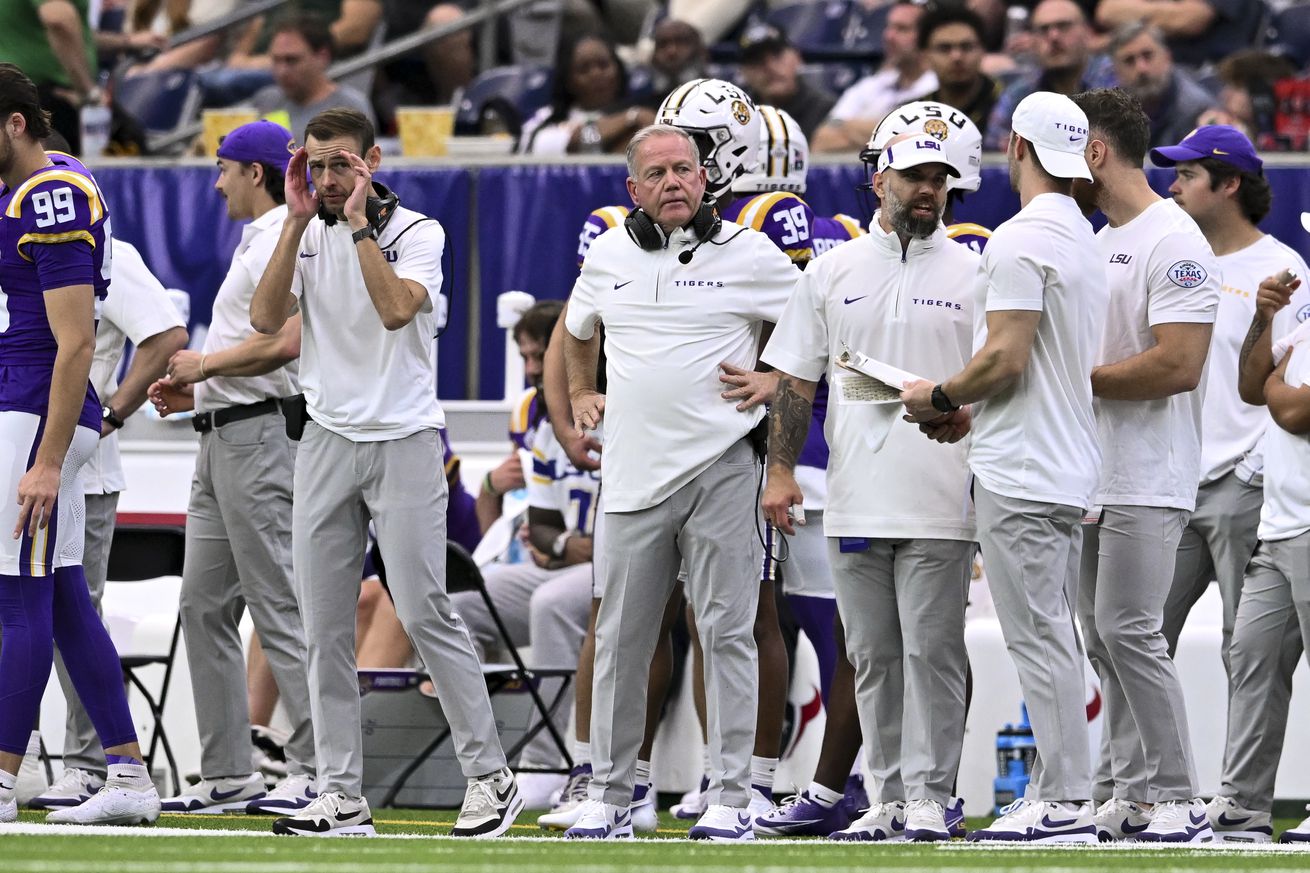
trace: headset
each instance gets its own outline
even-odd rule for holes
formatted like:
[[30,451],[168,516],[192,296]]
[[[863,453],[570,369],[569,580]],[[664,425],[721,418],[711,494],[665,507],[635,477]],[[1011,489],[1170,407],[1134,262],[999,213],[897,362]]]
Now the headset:
[[[644,251],[658,251],[667,245],[668,237],[663,228],[658,224],[641,208],[636,208],[625,218],[624,225],[629,237]],[[722,228],[722,220],[715,210],[715,199],[708,196],[702,203],[690,223],[691,228],[698,241],[696,248],[712,238]],[[679,259],[682,264],[690,263],[693,250],[680,254]]]
[[[377,181],[372,181],[373,188],[381,193],[381,196],[369,195],[366,200],[366,216],[369,223],[374,229],[376,234],[380,236],[398,206],[400,202],[398,195]],[[327,226],[332,227],[340,220],[338,216],[329,212],[321,201],[317,216],[322,219]]]

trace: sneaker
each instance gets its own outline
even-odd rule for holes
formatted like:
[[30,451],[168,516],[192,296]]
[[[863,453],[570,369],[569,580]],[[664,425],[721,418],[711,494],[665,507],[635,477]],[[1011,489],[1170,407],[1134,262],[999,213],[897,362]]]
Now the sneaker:
[[287,815],[307,807],[317,796],[315,779],[303,774],[295,774],[286,777],[278,783],[262,797],[248,802],[245,806],[245,813],[256,815],[265,814]]
[[737,842],[754,840],[754,834],[751,815],[748,809],[737,808],[719,804],[712,804],[687,834],[693,840],[706,840],[712,842]]
[[[1281,834],[1279,843],[1305,843],[1310,842],[1310,817],[1308,817],[1294,828],[1288,829]],[[1310,806],[1307,806],[1307,810],[1310,810]]]
[[632,827],[635,832],[652,833],[658,829],[658,812],[656,806],[656,796],[651,783],[639,784],[635,787],[630,811]]
[[843,792],[843,798],[842,805],[849,820],[854,820],[870,807],[870,802],[865,785],[864,777],[858,773],[851,773],[847,777]]
[[767,814],[773,810],[775,805],[771,789],[766,789],[752,784],[747,808],[753,822],[758,816]]
[[105,780],[96,774],[76,768],[70,768],[64,770],[56,780],[42,793],[30,800],[28,805],[34,808],[56,808],[74,806],[83,803],[105,786]]
[[697,788],[684,794],[679,803],[674,805],[670,810],[675,817],[684,820],[697,820],[706,812],[708,804],[707,794],[709,786],[709,776],[703,775]]
[[574,825],[582,813],[582,808],[588,799],[587,795],[592,773],[591,764],[581,764],[574,767],[570,772],[559,799],[551,810],[538,818],[539,826],[546,829],[566,830]]
[[269,778],[270,782],[279,781],[289,775],[284,747],[290,736],[285,732],[268,726],[251,725],[251,740],[253,749],[252,762],[255,769]]
[[558,773],[530,772],[518,772],[515,777],[519,792],[527,809],[552,809],[556,795],[561,793],[569,777]]
[[0,824],[7,823],[16,822],[18,817],[18,805],[15,793],[7,799],[0,800]]
[[263,798],[266,792],[262,778],[258,773],[254,773],[249,776],[202,780],[177,796],[166,798],[162,801],[163,812],[171,813],[204,814],[216,814],[235,810],[244,811],[250,801]]
[[41,761],[41,738],[39,732],[33,731],[30,735],[26,751],[16,778],[15,797],[18,806],[30,806],[35,798],[44,794],[50,786],[46,770]]
[[524,808],[524,802],[512,773],[506,768],[484,776],[468,780],[465,798],[451,835],[459,837],[497,837],[508,831]]
[[1224,796],[1216,796],[1206,806],[1206,813],[1217,841],[1222,842],[1263,843],[1271,842],[1273,830],[1270,813],[1243,808],[1235,799]]
[[47,814],[46,821],[53,824],[87,824],[128,825],[154,823],[161,813],[161,802],[155,787],[146,781],[144,789],[119,782],[109,782],[90,798],[79,805],[57,809]]
[[841,801],[830,808],[813,799],[806,790],[800,794],[786,798],[781,805],[761,815],[756,815],[753,820],[755,833],[759,836],[825,836],[848,826],[850,819]]
[[1151,820],[1151,813],[1134,802],[1118,798],[1112,798],[1101,805],[1094,814],[1099,842],[1107,842],[1138,839],[1139,834],[1146,830]]
[[364,798],[353,798],[341,792],[327,792],[321,794],[305,808],[294,815],[276,819],[273,824],[273,833],[281,835],[304,836],[373,836],[375,832],[368,803]]
[[970,832],[967,838],[971,841],[1031,842],[1036,843],[1094,843],[1098,841],[1095,822],[1088,804],[1034,801],[1021,798],[1003,808],[1001,816],[987,828]]
[[903,841],[905,837],[905,803],[900,801],[891,802],[874,802],[863,814],[844,829],[829,833],[828,839],[838,841]]
[[945,808],[937,801],[929,799],[911,800],[906,806],[904,830],[907,840],[915,842],[930,842],[947,841],[952,837],[945,821]]
[[1215,841],[1215,835],[1208,817],[1206,808],[1199,799],[1159,802],[1152,807],[1150,824],[1137,837],[1143,841],[1176,843],[1209,843]]
[[950,797],[945,808],[944,819],[951,837],[962,839],[966,837],[966,829],[963,799],[958,797]]
[[589,799],[582,805],[580,814],[575,824],[564,833],[565,839],[613,840],[634,838],[630,810],[599,801]]

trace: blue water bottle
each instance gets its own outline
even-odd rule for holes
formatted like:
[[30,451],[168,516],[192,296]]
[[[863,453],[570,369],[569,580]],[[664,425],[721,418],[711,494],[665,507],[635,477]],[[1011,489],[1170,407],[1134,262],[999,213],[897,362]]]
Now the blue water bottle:
[[1036,747],[1025,703],[1021,705],[1021,721],[1017,724],[1007,724],[997,735],[997,753],[998,775],[994,782],[995,806],[994,814],[1000,815],[1002,808],[1023,797],[1031,775],[1036,753]]

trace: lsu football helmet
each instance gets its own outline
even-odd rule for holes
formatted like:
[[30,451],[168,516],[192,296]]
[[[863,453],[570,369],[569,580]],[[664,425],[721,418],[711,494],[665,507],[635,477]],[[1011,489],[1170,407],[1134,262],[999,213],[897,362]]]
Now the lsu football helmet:
[[801,194],[805,192],[809,153],[807,138],[797,122],[786,111],[767,105],[760,105],[758,109],[760,118],[757,158],[758,167],[733,179],[731,189],[734,193],[747,194],[783,191]]
[[717,197],[730,190],[733,181],[742,175],[755,169],[760,137],[760,115],[754,103],[746,93],[732,83],[717,79],[697,79],[680,86],[667,96],[657,111],[656,122],[676,126],[691,136],[699,151],[702,165],[706,170],[708,194]]
[[959,178],[948,178],[947,191],[976,192],[981,185],[981,135],[977,127],[967,115],[951,106],[933,101],[916,101],[902,106],[888,113],[876,127],[860,157],[865,163],[876,166],[879,157],[887,142],[896,136],[906,133],[925,133],[942,142],[952,164],[962,172]]

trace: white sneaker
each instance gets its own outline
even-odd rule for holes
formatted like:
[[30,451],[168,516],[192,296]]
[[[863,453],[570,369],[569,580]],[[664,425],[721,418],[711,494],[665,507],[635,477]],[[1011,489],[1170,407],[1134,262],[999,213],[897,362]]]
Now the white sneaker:
[[17,821],[18,813],[18,805],[15,794],[11,794],[7,799],[0,799],[0,824],[13,822]]
[[34,730],[30,735],[24,757],[17,775],[15,791],[16,801],[20,806],[30,806],[33,800],[46,792],[50,785],[46,770],[40,761],[41,742],[40,733]]
[[748,809],[751,815],[752,823],[757,817],[767,815],[774,810],[775,805],[771,797],[765,795],[762,790],[752,785],[748,805]]
[[368,803],[362,798],[353,798],[341,792],[330,792],[321,794],[303,810],[292,816],[276,819],[273,825],[273,833],[282,835],[325,836],[374,835],[375,831]]
[[731,807],[720,804],[712,804],[687,833],[691,840],[706,840],[712,842],[741,842],[754,840],[753,817],[748,809]]
[[890,802],[874,802],[863,814],[844,829],[829,834],[828,839],[838,841],[888,841],[897,842],[905,840],[905,822],[906,804],[900,800]]
[[178,795],[163,799],[162,804],[163,812],[193,814],[217,814],[235,810],[244,811],[249,802],[264,797],[266,793],[262,777],[256,772],[248,776],[203,780],[188,788]]
[[947,841],[952,837],[945,820],[945,809],[940,802],[929,799],[917,799],[909,802],[906,806],[904,830],[907,840],[915,842],[928,842]]
[[569,778],[565,775],[556,773],[520,772],[515,776],[519,792],[524,799],[525,809],[552,809],[554,795],[561,792]]
[[152,783],[143,789],[128,786],[120,782],[109,782],[89,799],[79,805],[53,810],[46,816],[46,822],[54,824],[96,824],[127,825],[151,823],[157,820],[161,811],[161,801]]
[[571,772],[558,800],[551,810],[538,818],[538,825],[543,828],[557,830],[566,830],[576,824],[582,812],[582,808],[588,799],[587,791],[591,780],[592,772],[590,764],[576,765]]
[[266,814],[289,815],[307,807],[317,797],[316,784],[314,779],[304,774],[293,774],[283,779],[262,797],[249,801],[245,806],[245,813],[250,814]]
[[1142,832],[1146,830],[1151,820],[1151,813],[1134,802],[1118,798],[1112,798],[1101,805],[1094,814],[1098,837],[1101,842],[1136,840]]
[[1095,821],[1088,803],[1030,801],[1021,798],[1003,809],[1000,817],[988,827],[970,832],[967,839],[973,841],[1023,842],[1061,844],[1068,843],[1097,843],[1098,839]]
[[601,800],[588,800],[582,804],[580,814],[575,824],[564,833],[565,839],[609,840],[628,839],[633,838],[633,831],[630,810],[625,808],[607,804]]
[[1197,799],[1159,802],[1151,809],[1151,823],[1138,837],[1143,841],[1196,844],[1215,842],[1215,836],[1204,805]]
[[462,837],[476,836],[495,837],[502,835],[513,825],[518,815],[525,807],[513,774],[506,768],[491,774],[468,780],[465,798],[451,835]]
[[1222,842],[1249,843],[1267,843],[1272,841],[1273,830],[1270,813],[1243,808],[1235,799],[1224,796],[1216,796],[1206,806],[1206,813],[1217,841]]
[[[1280,843],[1310,843],[1310,817],[1308,817],[1295,827],[1285,830],[1280,837]],[[1307,806],[1307,810],[1310,810],[1310,806]]]
[[634,790],[633,800],[630,809],[632,825],[635,832],[652,833],[658,829],[658,812],[656,806],[656,794],[652,783],[638,784]]
[[687,820],[695,820],[700,818],[706,811],[708,804],[707,792],[709,784],[708,776],[702,776],[697,788],[687,792],[683,795],[679,803],[673,805],[670,810],[676,818]]
[[56,780],[43,792],[29,801],[28,805],[34,808],[57,808],[75,806],[84,802],[105,786],[105,780],[96,774],[76,768],[70,768],[64,770]]

